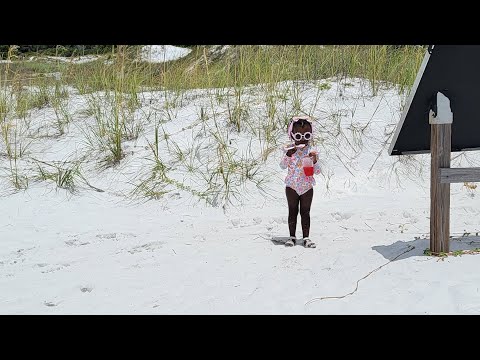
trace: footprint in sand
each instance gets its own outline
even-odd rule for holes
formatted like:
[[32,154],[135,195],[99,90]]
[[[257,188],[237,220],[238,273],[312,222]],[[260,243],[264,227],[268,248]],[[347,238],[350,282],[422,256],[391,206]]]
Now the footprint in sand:
[[45,306],[50,307],[54,307],[58,305],[58,303],[49,302],[45,301],[44,304]]
[[238,219],[232,219],[231,222],[234,227],[245,227],[257,225],[261,223],[262,221],[263,220],[259,217],[256,217],[249,221],[246,219],[236,218]]
[[80,290],[83,293],[88,293],[86,292],[90,293],[93,289],[93,287],[89,286],[83,286],[85,287],[81,287]]
[[78,235],[74,235],[73,237],[74,237],[73,239],[65,241],[65,244],[69,246],[76,247],[82,246],[90,244],[90,243],[86,241],[82,241],[78,239]]
[[262,223],[262,218],[258,217],[256,217],[252,219],[254,220],[253,221],[255,225],[257,225],[261,223]]
[[347,220],[351,218],[353,215],[353,213],[345,213],[339,212],[335,212],[330,214],[335,220],[339,221],[343,220]]
[[117,240],[117,234],[115,233],[108,233],[106,234],[100,234],[96,235],[97,238],[104,239],[108,239]]
[[161,241],[154,241],[156,242],[152,242],[137,246],[134,247],[127,251],[131,254],[139,253],[140,252],[147,251],[151,252],[162,248],[165,243]]
[[70,264],[68,263],[64,263],[60,264],[56,264],[52,265],[49,266],[51,267],[47,267],[48,265],[41,266],[42,268],[45,267],[47,268],[46,269],[41,271],[41,273],[45,274],[59,271],[65,268],[70,266]]
[[30,247],[32,248],[25,248],[27,249],[21,248],[14,252],[12,252],[16,258],[18,260],[13,261],[13,263],[22,262],[26,261],[25,260],[23,257],[30,251],[36,248],[34,247]]
[[106,239],[108,240],[119,241],[119,240],[133,237],[136,237],[136,235],[132,233],[106,233],[104,234],[97,234],[96,237],[97,238],[104,240]]
[[232,218],[231,223],[234,227],[238,227],[240,225],[241,221],[241,219],[233,219]]
[[25,262],[25,259],[23,258],[18,259],[17,257],[17,260],[9,261],[8,263],[6,262],[2,262],[2,264],[14,265],[19,264]]

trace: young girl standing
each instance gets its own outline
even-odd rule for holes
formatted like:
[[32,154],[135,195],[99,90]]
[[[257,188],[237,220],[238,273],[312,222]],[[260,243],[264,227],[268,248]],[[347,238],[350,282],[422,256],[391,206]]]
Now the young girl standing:
[[313,126],[311,118],[307,116],[296,116],[291,119],[288,129],[288,137],[295,142],[288,148],[281,161],[280,166],[283,169],[288,169],[288,173],[285,179],[286,189],[286,194],[288,205],[288,222],[290,235],[289,239],[285,242],[285,246],[292,246],[298,243],[296,236],[296,229],[298,213],[300,208],[301,222],[303,237],[301,244],[306,247],[313,248],[317,246],[309,239],[310,221],[310,210],[313,197],[313,187],[315,184],[314,174],[320,174],[320,168],[316,153],[309,143],[313,136]]

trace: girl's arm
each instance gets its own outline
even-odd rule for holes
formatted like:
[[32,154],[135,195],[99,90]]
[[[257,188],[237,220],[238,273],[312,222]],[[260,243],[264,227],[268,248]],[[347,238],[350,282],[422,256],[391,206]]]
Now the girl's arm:
[[291,160],[293,155],[297,150],[296,147],[285,152],[283,157],[280,163],[280,167],[283,169],[286,169]]

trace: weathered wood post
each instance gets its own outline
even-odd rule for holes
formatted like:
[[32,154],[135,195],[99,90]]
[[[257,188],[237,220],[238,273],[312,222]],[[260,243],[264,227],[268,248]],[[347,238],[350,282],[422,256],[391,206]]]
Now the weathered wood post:
[[[480,46],[440,45],[431,45],[426,52],[396,129],[389,150],[389,155],[397,155],[431,153],[430,222],[430,250],[437,255],[443,252],[449,252],[450,232],[450,183],[480,182],[480,168],[451,168],[451,151],[480,150],[480,143],[478,113],[478,99],[480,99],[480,72],[477,67],[480,62]],[[455,116],[455,127],[452,124]],[[429,111],[428,124],[426,118]],[[430,129],[430,139],[427,133]]]
[[449,252],[450,214],[450,183],[442,183],[441,178],[441,168],[450,168],[451,154],[451,128],[453,120],[453,115],[450,105],[450,100],[439,91],[436,95],[437,112],[430,110],[429,119],[431,126],[431,185],[430,194],[431,198],[430,217],[430,250],[435,254],[442,252]]

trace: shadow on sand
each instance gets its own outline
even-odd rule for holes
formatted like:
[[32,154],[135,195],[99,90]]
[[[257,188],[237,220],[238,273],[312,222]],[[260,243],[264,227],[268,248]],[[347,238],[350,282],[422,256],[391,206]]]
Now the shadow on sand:
[[[380,253],[385,258],[391,261],[405,259],[414,256],[424,256],[424,251],[430,247],[429,239],[426,238],[409,241],[398,241],[390,245],[373,246],[372,249]],[[452,252],[466,250],[473,250],[480,247],[480,236],[463,236],[461,237],[454,237],[450,238],[450,251]],[[397,256],[412,247],[414,247],[414,249],[405,253],[396,259]]]
[[270,237],[270,241],[275,245],[282,245],[284,246],[286,241],[290,238],[285,236],[283,237],[275,236],[271,238]]

